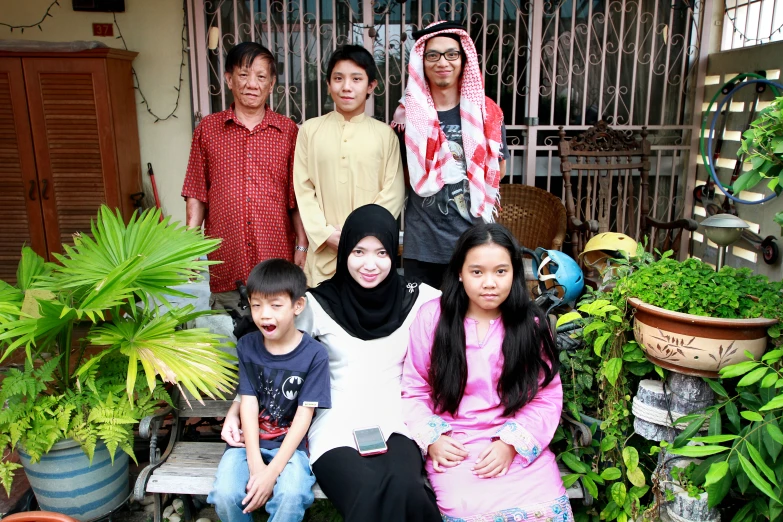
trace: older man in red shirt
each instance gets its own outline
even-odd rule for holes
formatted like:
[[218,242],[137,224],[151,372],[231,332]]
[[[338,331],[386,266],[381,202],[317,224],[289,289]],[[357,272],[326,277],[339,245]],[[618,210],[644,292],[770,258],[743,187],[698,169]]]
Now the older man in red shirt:
[[235,100],[230,109],[205,117],[195,130],[182,194],[187,204],[187,225],[195,228],[204,224],[206,236],[222,238],[221,247],[208,258],[223,262],[210,268],[210,303],[213,309],[237,308],[239,298],[235,281],[245,282],[250,271],[257,263],[270,258],[284,258],[304,267],[308,245],[308,241],[298,213],[293,186],[293,158],[298,129],[293,121],[272,111],[266,103],[276,79],[276,60],[269,50],[255,42],[244,42],[231,49],[226,58],[225,80]]

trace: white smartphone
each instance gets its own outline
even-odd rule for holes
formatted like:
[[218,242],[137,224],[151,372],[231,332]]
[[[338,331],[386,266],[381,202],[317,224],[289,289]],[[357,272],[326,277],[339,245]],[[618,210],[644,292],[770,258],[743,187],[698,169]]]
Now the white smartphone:
[[378,426],[364,428],[354,429],[353,433],[357,448],[361,456],[367,456],[385,453],[388,449],[382,433]]

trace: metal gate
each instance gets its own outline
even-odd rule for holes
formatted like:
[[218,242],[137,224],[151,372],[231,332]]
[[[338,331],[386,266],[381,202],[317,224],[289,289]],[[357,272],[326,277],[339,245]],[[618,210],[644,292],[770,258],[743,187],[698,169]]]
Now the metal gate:
[[[693,95],[704,53],[699,44],[706,34],[702,29],[703,3],[684,0],[569,0],[520,2],[511,0],[188,0],[193,97],[196,117],[229,107],[232,98],[222,79],[226,51],[241,41],[259,41],[278,57],[278,79],[269,105],[299,123],[332,110],[324,78],[330,53],[338,45],[355,42],[373,52],[380,72],[379,84],[367,111],[378,119],[389,122],[405,89],[408,53],[414,44],[410,32],[436,20],[453,19],[467,24],[479,54],[487,95],[495,99],[504,111],[511,154],[508,170],[511,182],[535,185],[561,196],[562,187],[556,150],[558,125],[572,135],[603,119],[630,132],[648,126],[653,147],[650,194],[650,207],[660,219],[669,220],[686,215],[686,179],[695,175],[688,153],[693,143]],[[207,49],[211,30],[215,49]]]

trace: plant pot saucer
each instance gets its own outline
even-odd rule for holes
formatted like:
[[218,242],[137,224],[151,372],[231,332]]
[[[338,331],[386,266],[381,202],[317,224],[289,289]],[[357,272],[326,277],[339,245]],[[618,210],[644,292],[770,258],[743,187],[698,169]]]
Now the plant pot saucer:
[[749,351],[757,360],[764,352],[767,345],[767,329],[778,322],[774,319],[727,319],[699,316],[671,311],[645,303],[636,298],[628,298],[628,304],[635,309],[633,330],[635,339],[651,362],[664,368],[683,374],[704,377],[717,377],[721,368],[747,360],[744,352]]

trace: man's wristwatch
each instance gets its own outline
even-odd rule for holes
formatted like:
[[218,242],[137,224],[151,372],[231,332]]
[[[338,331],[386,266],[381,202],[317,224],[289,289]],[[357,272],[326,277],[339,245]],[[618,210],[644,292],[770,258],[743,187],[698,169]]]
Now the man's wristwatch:
[[295,249],[296,251],[303,252],[308,252],[308,247],[305,247],[297,245],[296,244]]

